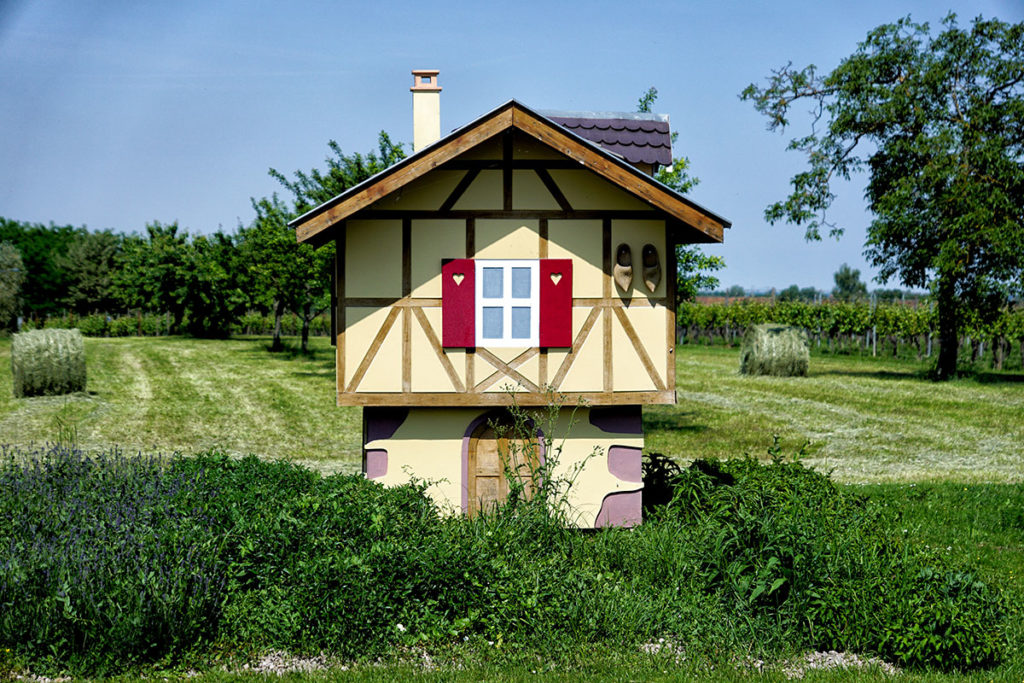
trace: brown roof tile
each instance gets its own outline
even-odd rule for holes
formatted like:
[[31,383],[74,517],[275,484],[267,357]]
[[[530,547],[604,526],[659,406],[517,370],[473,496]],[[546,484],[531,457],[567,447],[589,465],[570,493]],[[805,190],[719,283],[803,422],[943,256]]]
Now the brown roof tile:
[[592,112],[570,112],[542,111],[541,114],[567,128],[578,135],[599,145],[631,163],[657,164],[667,166],[672,165],[671,134],[667,115],[638,113]]

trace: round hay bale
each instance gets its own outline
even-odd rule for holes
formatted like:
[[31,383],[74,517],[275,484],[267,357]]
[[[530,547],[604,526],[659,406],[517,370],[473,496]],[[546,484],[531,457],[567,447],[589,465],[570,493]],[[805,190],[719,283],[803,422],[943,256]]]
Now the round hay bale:
[[800,328],[769,323],[752,326],[747,330],[742,342],[740,358],[740,373],[748,375],[767,375],[787,377],[807,375],[809,363],[809,344],[805,331]]
[[11,357],[14,397],[66,394],[86,390],[86,361],[84,339],[78,329],[44,329],[15,334],[12,341]]

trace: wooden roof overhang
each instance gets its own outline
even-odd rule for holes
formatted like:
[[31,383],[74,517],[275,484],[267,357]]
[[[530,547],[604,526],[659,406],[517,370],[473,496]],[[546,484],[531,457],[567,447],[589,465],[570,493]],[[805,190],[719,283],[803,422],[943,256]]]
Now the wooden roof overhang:
[[656,213],[664,215],[680,243],[723,242],[723,229],[732,226],[729,221],[705,209],[599,146],[579,136],[557,123],[514,100],[510,100],[417,153],[397,163],[290,222],[299,242],[320,246],[333,239],[336,226],[377,201],[428,173],[443,166],[465,152],[506,131],[514,129],[523,132],[651,205]]

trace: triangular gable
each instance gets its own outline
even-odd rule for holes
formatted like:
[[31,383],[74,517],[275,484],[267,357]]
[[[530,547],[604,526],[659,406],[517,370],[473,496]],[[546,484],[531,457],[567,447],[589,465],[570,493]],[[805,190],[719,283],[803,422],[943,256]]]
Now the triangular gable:
[[516,129],[534,138],[659,210],[697,231],[690,241],[722,242],[723,229],[731,225],[728,221],[706,210],[607,151],[516,101],[511,100],[406,159],[399,162],[290,222],[298,241],[321,245],[331,238],[331,228],[350,216],[482,143],[509,129]]

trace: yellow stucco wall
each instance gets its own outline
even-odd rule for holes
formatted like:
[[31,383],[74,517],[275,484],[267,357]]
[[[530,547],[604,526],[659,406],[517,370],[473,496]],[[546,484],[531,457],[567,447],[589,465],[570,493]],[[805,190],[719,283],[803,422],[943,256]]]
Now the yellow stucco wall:
[[573,297],[586,298],[598,298],[602,296],[603,274],[602,222],[598,220],[549,220],[549,258],[573,258]]
[[347,222],[345,246],[345,291],[347,297],[401,297],[402,273],[402,226],[399,220],[353,220]]
[[414,210],[437,210],[446,197],[450,194],[464,174],[458,171],[437,170],[414,181],[372,204],[370,209],[379,210],[391,210],[395,209]]
[[[348,386],[371,346],[374,339],[390,313],[390,308],[348,307],[346,311],[346,325],[344,342],[345,352],[345,385]],[[401,319],[395,321],[375,357],[375,361],[370,364],[357,390],[367,392],[390,392],[401,391],[402,385],[401,346]]]
[[461,160],[501,160],[503,152],[502,141],[500,136],[494,136],[461,154],[458,158]]
[[482,210],[499,208],[503,207],[503,189],[502,172],[498,170],[485,170],[480,172],[476,178],[469,186],[455,204],[453,208],[457,210]]
[[[407,484],[413,476],[430,484],[427,491],[441,509],[449,513],[462,512],[463,488],[463,437],[472,422],[488,410],[478,408],[413,408],[392,437],[368,442],[364,448],[386,450],[388,454],[387,474],[375,480],[389,486]],[[565,496],[570,521],[580,527],[592,527],[607,494],[634,491],[642,488],[641,483],[624,481],[609,471],[607,453],[612,446],[643,448],[643,436],[636,434],[615,434],[602,431],[590,423],[588,409],[573,410],[565,408],[560,411],[555,425],[547,425],[544,416],[538,416],[538,425],[551,436],[545,458],[556,463],[552,476]]]
[[513,155],[515,159],[532,160],[538,160],[542,159],[549,160],[558,160],[569,159],[566,156],[546,145],[529,136],[516,131],[513,141]]
[[[599,316],[583,344],[577,352],[569,369],[558,389],[564,392],[590,392],[603,390],[603,357],[604,350],[601,318]],[[569,350],[549,350],[549,374],[553,378],[567,355]],[[574,340],[591,312],[589,308],[577,307],[573,309],[573,334]]]
[[537,220],[481,219],[476,221],[476,258],[485,259],[535,259],[539,257],[539,225]]
[[558,203],[535,172],[531,170],[513,170],[513,209],[520,210],[556,210],[560,208]]
[[574,209],[637,210],[650,210],[651,206],[623,190],[619,187],[587,170],[551,170],[550,174]]
[[465,258],[466,238],[465,220],[449,219],[431,219],[427,220],[413,220],[411,224],[411,245],[412,249],[411,272],[412,298],[441,298],[441,282],[440,277],[442,258]]
[[[467,254],[467,229],[465,219],[411,219],[411,298],[425,300],[422,309],[435,338],[441,339],[441,263],[448,258],[536,259],[542,255],[540,219],[477,218],[472,238],[474,253]],[[663,302],[674,279],[668,271],[664,220],[614,219],[611,223],[611,250],[623,243],[630,245],[634,266],[633,284],[627,293],[612,285],[612,296],[626,304],[625,311],[662,383],[667,383],[669,356],[668,342],[670,321]],[[444,393],[458,390],[450,375],[466,383],[466,353],[461,350],[444,350],[452,369],[445,368],[418,317],[398,318],[359,385],[358,392],[402,392],[402,326],[408,322],[411,353],[410,390],[415,393]],[[348,220],[345,243],[345,293],[347,298],[400,298],[402,293],[402,220]],[[558,389],[569,392],[604,392],[604,355],[612,353],[612,391],[653,391],[657,389],[614,312],[603,310]],[[573,296],[577,299],[601,299],[607,278],[603,268],[602,221],[598,219],[549,219],[546,257],[573,259]],[[647,205],[586,170],[551,170],[550,174],[576,209],[650,209]],[[430,210],[438,207],[464,176],[465,170],[436,170],[376,203],[374,209]],[[348,307],[345,314],[344,384],[347,388],[390,309],[374,310]],[[455,206],[459,209],[497,210],[502,208],[502,171],[483,170]],[[513,171],[513,202],[516,209],[552,210],[558,207],[551,194],[532,170]],[[654,293],[643,284],[642,253],[645,243],[656,246],[662,275]],[[560,157],[538,143],[517,136],[514,147],[517,158],[530,159]],[[544,381],[553,381],[567,354],[567,349],[549,349]],[[542,384],[539,356],[515,368],[532,383]],[[475,384],[484,380],[496,371],[479,353],[472,362]],[[497,141],[485,143],[468,158],[501,159],[501,144]],[[592,309],[582,305],[574,308],[572,335],[575,339]],[[500,377],[484,391],[525,390],[510,377]],[[525,350],[520,348],[487,349],[507,363]],[[604,342],[605,316],[611,318],[611,345]]]
[[[410,339],[411,347],[411,391],[416,392],[424,392],[428,393],[456,391],[456,388],[433,347],[430,343],[427,334],[417,317],[410,317],[411,331]],[[449,349],[443,353],[451,363],[452,369],[461,382],[465,383],[465,351],[460,349]],[[441,309],[436,307],[423,308],[423,314],[436,337],[440,339],[441,321]]]

